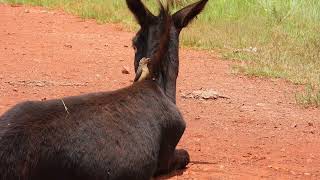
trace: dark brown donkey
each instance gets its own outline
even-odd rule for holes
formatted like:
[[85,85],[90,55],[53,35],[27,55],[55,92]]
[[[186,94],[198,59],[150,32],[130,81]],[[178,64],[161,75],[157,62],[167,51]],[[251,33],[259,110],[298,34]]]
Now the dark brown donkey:
[[147,180],[156,175],[164,174],[174,170],[185,168],[189,161],[188,151],[175,149],[186,127],[185,123],[175,103],[176,99],[176,81],[178,74],[178,53],[179,33],[205,6],[208,0],[202,0],[183,9],[172,15],[161,4],[160,13],[157,17],[150,13],[140,0],[126,0],[128,6],[136,18],[141,27],[132,44],[136,50],[135,59],[135,68],[138,68],[139,60],[146,57],[151,59],[149,66],[150,74],[149,78],[135,83],[131,86],[116,91],[96,93],[47,101],[29,101],[18,104],[0,117],[0,180],[98,180],[102,179],[117,180]]

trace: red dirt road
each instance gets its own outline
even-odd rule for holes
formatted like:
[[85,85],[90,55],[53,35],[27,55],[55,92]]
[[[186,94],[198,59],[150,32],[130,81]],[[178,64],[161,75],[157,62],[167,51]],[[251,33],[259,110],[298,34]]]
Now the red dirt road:
[[[182,49],[180,54],[181,66],[178,82],[177,103],[187,122],[187,129],[181,141],[179,146],[188,150],[191,155],[192,162],[184,172],[176,173],[164,178],[179,179],[320,179],[320,110],[311,108],[305,109],[295,104],[294,95],[301,88],[279,79],[274,80],[248,77],[232,74],[230,68],[231,62],[220,60],[216,54],[208,52]],[[113,90],[130,85],[134,77],[133,68],[133,51],[131,47],[131,40],[134,33],[122,31],[118,26],[109,24],[105,25],[97,25],[93,20],[85,20],[57,11],[48,11],[42,8],[16,7],[0,4],[0,114],[17,103],[24,100],[37,100],[55,98],[92,92]],[[213,89],[231,98],[206,101],[180,98],[182,93],[200,89]],[[131,74],[127,75],[121,73],[122,66],[128,66]]]

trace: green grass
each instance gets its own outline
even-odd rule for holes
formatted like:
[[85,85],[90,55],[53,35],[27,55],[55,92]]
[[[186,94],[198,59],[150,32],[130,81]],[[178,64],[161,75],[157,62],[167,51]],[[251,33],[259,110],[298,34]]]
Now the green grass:
[[[213,49],[222,53],[225,58],[247,62],[239,66],[234,67],[237,72],[242,72],[248,75],[257,76],[266,76],[276,78],[284,78],[298,84],[306,84],[306,91],[296,97],[298,103],[319,106],[320,102],[319,94],[320,84],[320,0],[210,0],[204,12],[189,26],[188,30],[183,31],[181,40],[183,46],[202,49]],[[138,28],[132,16],[126,7],[124,0],[9,0],[0,0],[0,2],[29,4],[62,9],[70,13],[78,15],[84,18],[92,18],[96,19],[101,23],[110,22],[121,23],[131,30]],[[147,5],[154,13],[157,8],[157,4],[155,0],[145,0]],[[178,9],[183,6],[196,0],[180,0],[178,5],[173,8]]]
[[304,93],[302,93],[296,94],[296,101],[305,106],[310,106],[311,104],[317,106],[315,107],[320,107],[320,92],[319,88],[314,87],[314,86],[310,84],[308,85],[307,85]]

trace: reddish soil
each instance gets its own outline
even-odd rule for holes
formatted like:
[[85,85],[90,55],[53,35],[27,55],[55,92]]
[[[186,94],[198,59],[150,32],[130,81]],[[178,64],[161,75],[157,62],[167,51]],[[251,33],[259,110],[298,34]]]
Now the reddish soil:
[[[177,105],[181,110],[187,122],[187,129],[181,141],[179,146],[188,150],[191,155],[192,161],[185,172],[175,173],[163,178],[182,179],[320,179],[320,110],[311,108],[305,109],[295,103],[295,93],[302,88],[278,79],[263,79],[232,74],[230,66],[234,63],[221,60],[216,53],[183,49],[180,52],[181,66],[178,82],[178,94]],[[90,92],[114,90],[130,85],[134,77],[133,68],[133,51],[131,47],[131,39],[135,33],[122,31],[118,25],[99,25],[91,20],[85,20],[57,11],[48,11],[42,8],[20,7],[13,7],[0,4],[0,114],[17,103],[26,100],[39,100],[81,94]],[[231,98],[205,101],[180,98],[183,92],[196,90],[202,88],[214,89]],[[122,66],[129,66],[130,75],[121,74]]]

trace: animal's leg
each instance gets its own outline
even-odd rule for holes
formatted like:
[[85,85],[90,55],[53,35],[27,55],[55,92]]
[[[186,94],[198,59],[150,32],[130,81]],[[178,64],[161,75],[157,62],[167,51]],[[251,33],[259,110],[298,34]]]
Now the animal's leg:
[[184,122],[180,122],[179,124],[175,126],[169,125],[163,134],[161,146],[158,163],[158,168],[155,176],[168,173],[172,171],[185,168],[188,163],[189,163],[190,159],[189,155],[187,151],[182,149],[178,150],[175,149],[185,129],[185,125]]
[[190,157],[188,152],[186,150],[182,149],[177,149],[174,151],[174,155],[171,162],[170,167],[171,165],[170,169],[172,170],[176,170],[183,169],[188,165],[190,161]]

